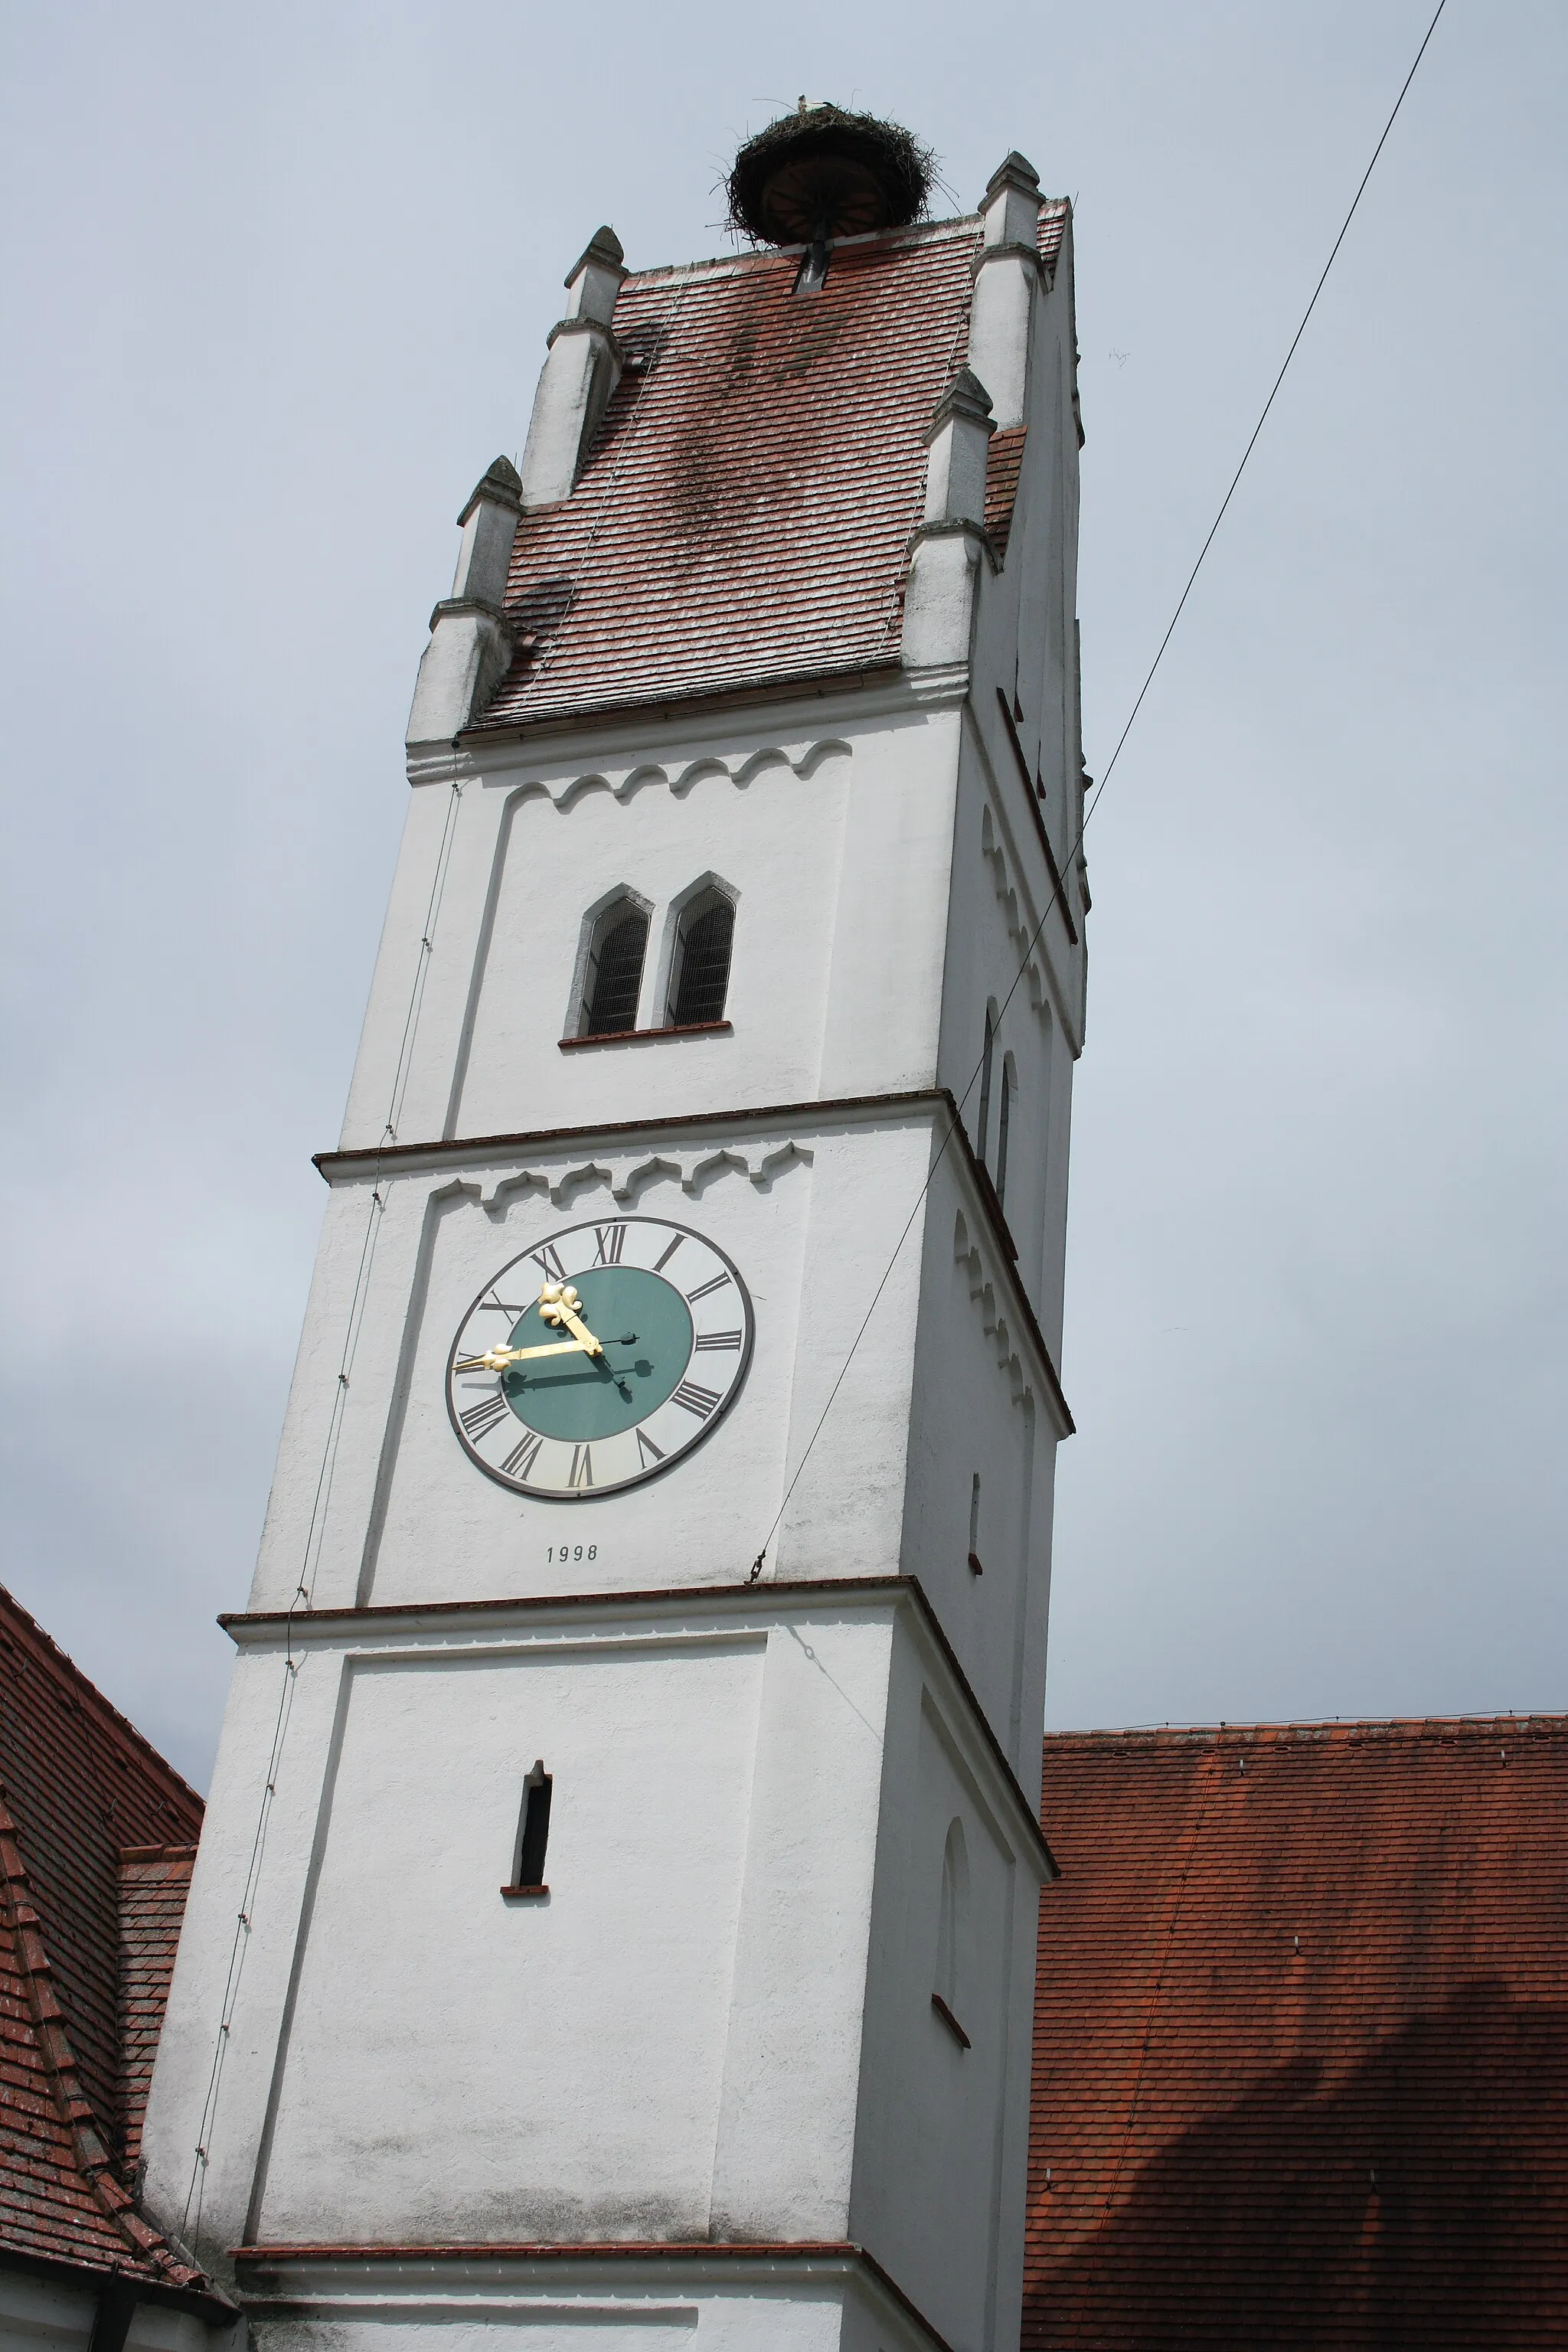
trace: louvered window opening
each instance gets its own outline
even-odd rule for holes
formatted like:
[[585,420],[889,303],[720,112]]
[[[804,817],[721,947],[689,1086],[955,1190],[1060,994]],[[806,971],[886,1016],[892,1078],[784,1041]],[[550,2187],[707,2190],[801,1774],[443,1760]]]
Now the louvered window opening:
[[709,902],[685,927],[678,990],[669,1015],[673,1026],[687,1026],[719,1022],[723,1016],[732,950],[734,908],[721,897]]
[[583,1034],[592,1037],[632,1031],[635,1026],[648,927],[646,916],[631,911],[614,922],[599,944],[591,982],[587,1016]]

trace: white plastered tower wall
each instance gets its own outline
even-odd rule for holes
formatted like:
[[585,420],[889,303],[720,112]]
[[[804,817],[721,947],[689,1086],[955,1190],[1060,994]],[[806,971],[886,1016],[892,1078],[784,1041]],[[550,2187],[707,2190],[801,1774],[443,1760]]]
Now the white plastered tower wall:
[[[1071,1070],[1082,1043],[1083,921],[1073,625],[1077,480],[1070,245],[1040,266],[1032,174],[1013,156],[988,191],[969,373],[936,414],[899,674],[844,690],[610,718],[503,740],[465,731],[510,652],[500,588],[518,513],[570,490],[613,369],[620,247],[595,237],[569,282],[572,330],[553,337],[521,478],[493,467],[468,503],[454,594],[437,609],[409,735],[410,810],[339,1150],[323,1157],[328,1211],[145,2127],[148,2205],[240,2292],[260,2346],[450,2346],[455,2329],[521,2321],[574,2348],[597,2324],[743,2344],[1013,2346],[1020,2307],[1036,1905],[1051,1864],[1037,1825],[1054,1450],[1071,1426],[1058,1379]],[[700,1224],[748,1274],[758,1338],[740,1402],[678,1472],[583,1509],[518,1500],[464,1464],[441,1399],[455,1320],[499,1265],[567,1222],[656,1214]],[[586,916],[625,887],[651,909],[637,1032],[665,1024],[674,921],[705,878],[737,907],[726,1030],[649,1045],[639,1036],[572,1051]],[[498,1894],[525,1772],[542,1753],[556,1778],[548,1905],[519,1909]],[[990,1004],[1015,1087],[1005,1201],[973,1085]],[[1005,557],[984,530],[987,442],[1026,430]],[[932,2004],[945,1862],[956,1824],[965,1875],[944,2014]]]

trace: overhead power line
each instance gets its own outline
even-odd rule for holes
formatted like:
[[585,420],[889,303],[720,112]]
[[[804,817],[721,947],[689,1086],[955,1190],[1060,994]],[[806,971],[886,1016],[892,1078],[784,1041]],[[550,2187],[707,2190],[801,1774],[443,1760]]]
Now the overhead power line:
[[[1079,851],[1087,827],[1110,781],[1258,440],[1447,4],[1439,1],[1397,95],[1235,471],[1191,570],[1099,782],[1088,801],[1060,877],[1053,885],[997,1015],[997,1028],[1020,984]],[[750,1571],[751,1581],[760,1577],[767,1553],[954,1134],[984,1066],[984,1053],[973,1072],[853,1339]]]

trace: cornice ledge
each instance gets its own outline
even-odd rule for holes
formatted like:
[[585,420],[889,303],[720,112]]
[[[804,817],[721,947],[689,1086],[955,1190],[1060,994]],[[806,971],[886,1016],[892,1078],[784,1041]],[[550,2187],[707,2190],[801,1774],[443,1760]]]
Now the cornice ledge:
[[374,1637],[399,1630],[416,1634],[426,1625],[477,1627],[487,1616],[503,1626],[518,1618],[586,1612],[712,1612],[732,1619],[764,1613],[784,1602],[808,1605],[857,1600],[882,1606],[910,1606],[950,1676],[1050,1880],[1060,1871],[1016,1775],[920,1579],[895,1574],[845,1578],[795,1578],[623,1591],[504,1596],[479,1600],[386,1603],[357,1607],[223,1612],[216,1621],[238,1648],[262,1648],[284,1639],[296,1654],[302,1644],[341,1643],[348,1633]]
[[944,1088],[926,1088],[884,1094],[798,1101],[792,1104],[735,1108],[569,1128],[332,1150],[312,1155],[312,1163],[325,1181],[350,1180],[424,1166],[466,1161],[479,1162],[558,1148],[590,1148],[609,1138],[653,1138],[715,1127],[765,1128],[842,1118],[856,1114],[933,1108],[952,1099]]
[[[955,516],[939,519],[920,524],[913,534],[911,548],[916,549],[926,542],[945,538],[962,538],[972,541],[986,554],[994,575],[1003,570],[1003,561],[991,532],[986,524],[971,517]],[[928,674],[945,674],[947,669],[962,667],[967,678],[969,667],[965,665],[942,666],[942,671]],[[921,675],[916,670],[911,676]]]
[[1021,239],[1011,239],[982,247],[971,265],[971,278],[976,280],[987,264],[1003,259],[1016,259],[1031,265],[1048,293],[1052,284],[1052,278],[1038,247]]
[[753,708],[796,702],[805,705],[829,698],[863,694],[872,700],[903,685],[903,676],[895,652],[839,667],[721,687],[705,687],[685,693],[653,694],[574,709],[479,721],[464,731],[464,742],[475,745],[496,740],[510,746],[581,732],[600,734],[631,727],[646,731],[650,723],[674,724],[701,720],[708,713],[729,714]]
[[[595,336],[605,344],[618,364],[624,363],[623,348],[611,325],[584,313],[563,318],[552,326],[546,337],[546,346],[549,350],[560,337],[581,333]],[[533,511],[524,506],[523,512]]]
[[[230,2249],[230,2258],[243,2281],[247,2273],[360,2269],[368,2264],[429,2267],[440,2276],[458,2267],[543,2264],[553,2268],[605,2262],[632,2269],[640,2264],[676,2265],[732,2275],[739,2266],[752,2274],[805,2266],[843,2274],[863,2273],[921,2334],[934,2352],[951,2352],[952,2348],[874,2254],[856,2241],[631,2242],[367,2243],[253,2243]],[[246,2303],[261,2314],[281,2303],[297,2308],[305,2281],[279,2279],[280,2296],[246,2284]]]

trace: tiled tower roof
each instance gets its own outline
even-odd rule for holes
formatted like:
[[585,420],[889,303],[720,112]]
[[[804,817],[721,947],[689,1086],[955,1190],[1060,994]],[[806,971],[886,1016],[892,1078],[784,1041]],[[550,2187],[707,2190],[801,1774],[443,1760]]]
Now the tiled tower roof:
[[1041,1901],[1024,2352],[1120,2352],[1180,2346],[1197,2352],[1547,2347],[1568,2339],[1568,1717],[1068,1735],[1046,1739],[1043,1813],[1064,1874]]
[[[523,518],[514,545],[506,610],[520,640],[511,668],[485,713],[486,728],[788,681],[853,677],[898,661],[903,585],[925,482],[925,433],[943,388],[966,354],[973,266],[982,245],[979,219],[965,218],[839,245],[821,291],[795,298],[799,253],[767,251],[627,277],[615,308],[615,333],[627,363],[572,496]],[[1018,472],[1018,449],[1005,450],[988,521],[1004,542]],[[1038,239],[1047,273],[1059,255],[1068,208],[1061,200],[1043,207]]]
[[206,2281],[137,2213],[128,2186],[202,1809],[200,1800],[56,1647],[8,1593],[0,1589],[0,2252],[166,2287],[199,2289]]

